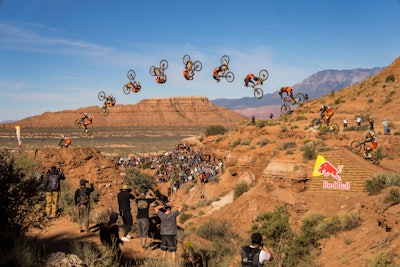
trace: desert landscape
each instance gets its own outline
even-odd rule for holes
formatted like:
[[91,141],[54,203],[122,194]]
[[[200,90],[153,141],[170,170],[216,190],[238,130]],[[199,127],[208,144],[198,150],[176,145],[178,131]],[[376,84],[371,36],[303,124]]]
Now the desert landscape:
[[[222,161],[224,168],[215,180],[205,184],[186,183],[170,197],[170,201],[185,205],[184,213],[190,217],[178,225],[184,229],[197,228],[210,222],[227,221],[237,236],[230,241],[236,252],[230,262],[220,266],[240,266],[239,247],[247,242],[253,223],[259,214],[273,212],[277,207],[285,205],[290,213],[290,224],[296,231],[300,230],[303,218],[315,214],[322,214],[327,217],[357,214],[360,218],[360,225],[347,231],[341,231],[320,240],[312,261],[303,262],[301,266],[400,266],[399,246],[400,204],[389,205],[383,201],[390,188],[384,188],[381,193],[373,195],[365,191],[365,183],[375,175],[398,175],[398,162],[400,158],[400,124],[398,109],[400,102],[400,58],[397,58],[388,68],[360,83],[306,102],[289,114],[270,120],[256,119],[254,125],[249,118],[227,109],[214,106],[206,97],[188,97],[145,100],[135,105],[123,105],[114,107],[106,118],[102,115],[99,107],[91,107],[65,111],[45,113],[16,122],[0,125],[0,146],[14,152],[23,151],[41,161],[44,171],[53,165],[63,169],[69,183],[75,188],[83,177],[94,183],[99,196],[93,214],[118,209],[116,196],[124,182],[126,168],[115,163],[119,156],[139,156],[152,155],[175,149],[178,143],[183,143],[216,162]],[[46,253],[62,251],[70,254],[71,248],[67,245],[69,241],[92,242],[100,246],[98,233],[78,234],[76,222],[63,215],[48,222],[43,231],[33,232],[40,244],[46,247]],[[381,158],[379,164],[374,164],[348,149],[352,140],[361,140],[369,130],[368,118],[375,120],[374,131],[377,136]],[[319,107],[324,104],[333,107],[335,111],[332,121],[339,124],[341,131],[336,135],[313,129],[310,125],[312,119],[319,117]],[[160,258],[160,249],[143,250],[135,237],[131,242],[125,242],[121,248],[126,258],[134,260],[139,267],[147,258]],[[94,117],[93,136],[86,137],[82,130],[73,127],[73,122],[83,112],[89,112]],[[331,175],[315,175],[316,155],[321,156],[335,168],[341,167],[339,180]],[[212,242],[192,234],[185,235],[177,255],[182,256],[182,246],[190,240],[201,250],[211,246]],[[205,136],[204,131],[212,125],[222,125],[228,132]],[[72,136],[72,145],[67,148],[56,147],[61,135]],[[234,200],[235,186],[244,182],[249,185],[249,189]],[[21,126],[23,146],[18,150],[15,135],[15,125]],[[372,265],[379,255],[384,255],[391,265]],[[307,158],[306,152],[308,144],[316,144],[315,157]],[[384,119],[388,120],[392,133],[386,136],[382,123]],[[276,255],[277,259],[268,266],[281,266],[284,255]],[[168,183],[158,183],[158,189],[167,196]],[[342,122],[346,117],[349,121],[348,129],[344,132]],[[340,180],[347,187],[341,189],[333,186]],[[156,177],[156,170],[150,168],[143,171]],[[355,121],[358,116],[363,118],[362,125],[358,128]],[[198,205],[205,200],[209,205]],[[136,209],[133,203],[133,217]]]

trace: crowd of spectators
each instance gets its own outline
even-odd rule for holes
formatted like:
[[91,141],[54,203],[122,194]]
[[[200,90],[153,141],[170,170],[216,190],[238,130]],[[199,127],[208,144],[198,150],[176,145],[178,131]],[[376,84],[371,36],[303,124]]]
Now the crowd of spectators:
[[120,157],[116,160],[116,164],[126,167],[130,166],[135,167],[147,166],[156,170],[156,174],[155,179],[161,183],[170,183],[175,192],[182,184],[189,182],[196,183],[206,183],[220,172],[223,170],[223,163],[221,159],[214,159],[209,155],[204,155],[202,152],[196,151],[186,144],[178,144],[175,148],[163,153],[154,154],[143,156]]

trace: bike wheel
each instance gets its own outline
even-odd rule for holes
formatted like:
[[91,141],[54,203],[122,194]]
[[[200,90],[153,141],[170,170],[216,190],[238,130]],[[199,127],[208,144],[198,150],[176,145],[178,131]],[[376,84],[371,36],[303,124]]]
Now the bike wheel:
[[129,70],[127,74],[128,79],[133,80],[135,79],[136,75],[135,71],[133,70]]
[[88,129],[84,130],[84,131],[87,136],[91,136],[92,134],[92,133],[90,129]]
[[193,70],[198,72],[202,70],[202,63],[199,61],[195,61],[193,65]]
[[164,70],[168,68],[168,61],[164,59],[160,61],[160,69]]
[[105,100],[106,96],[105,92],[104,91],[100,91],[98,94],[98,99],[101,101]]
[[339,131],[339,125],[335,123],[331,123],[329,127],[332,127],[330,128],[329,128],[331,132],[335,135],[337,135]]
[[226,72],[224,76],[225,76],[225,78],[228,82],[232,82],[234,79],[234,75],[231,71],[227,71],[229,72]]
[[360,152],[363,145],[362,144],[359,140],[356,140],[352,141],[350,145],[350,149],[351,151],[356,153]]
[[260,88],[254,88],[254,97],[258,99],[261,99],[263,96],[263,90]]
[[370,159],[373,164],[379,164],[379,161],[377,152],[373,151],[371,152],[370,153],[372,157],[371,159]]
[[286,114],[290,112],[291,110],[290,106],[285,103],[285,105],[284,103],[281,107],[281,112],[282,114]]
[[225,64],[228,65],[230,61],[230,59],[228,55],[223,55],[225,56],[222,56],[220,61],[221,65]]
[[316,118],[312,120],[312,127],[317,130],[318,129],[321,127],[322,123],[321,119],[317,118]]
[[259,72],[259,76],[261,80],[261,77],[263,77],[262,80],[263,82],[269,78],[269,74],[267,70],[263,69]]
[[123,90],[123,91],[126,95],[130,94],[131,88],[126,85],[124,85]]
[[296,93],[295,100],[296,100],[295,103],[297,104],[301,104],[305,101],[305,97],[304,94],[300,93],[298,93],[297,95]]
[[155,66],[151,66],[149,71],[150,71],[151,76],[155,76]]
[[109,109],[107,107],[103,107],[102,110],[102,112],[104,116],[108,116],[109,114]]
[[82,125],[82,119],[76,119],[74,123],[74,125],[78,128],[80,128]]
[[190,56],[191,55],[184,55],[183,60],[184,65],[186,65],[187,62],[191,59]]

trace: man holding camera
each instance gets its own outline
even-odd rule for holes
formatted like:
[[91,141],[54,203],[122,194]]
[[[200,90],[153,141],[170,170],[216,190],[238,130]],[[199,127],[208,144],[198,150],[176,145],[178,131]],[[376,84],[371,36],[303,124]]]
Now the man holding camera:
[[[159,205],[154,208],[161,221],[161,225],[160,232],[162,239],[160,248],[163,252],[163,259],[165,262],[166,258],[167,251],[171,252],[172,262],[175,263],[176,254],[177,246],[177,237],[178,229],[176,220],[177,216],[181,213],[183,207],[175,204],[169,203],[164,204],[166,205]],[[173,207],[178,209],[171,211]]]
[[246,246],[242,247],[241,255],[242,261],[241,260],[242,266],[242,267],[247,266],[257,267],[262,266],[265,261],[272,261],[273,259],[273,255],[270,249],[264,246],[262,236],[260,233],[253,233],[251,237],[251,244]]
[[65,180],[65,176],[61,170],[56,168],[56,166],[52,166],[46,175],[46,179],[45,181],[44,188],[46,192],[46,216],[49,218],[55,218],[57,215],[57,208],[59,200],[60,186],[60,180]]

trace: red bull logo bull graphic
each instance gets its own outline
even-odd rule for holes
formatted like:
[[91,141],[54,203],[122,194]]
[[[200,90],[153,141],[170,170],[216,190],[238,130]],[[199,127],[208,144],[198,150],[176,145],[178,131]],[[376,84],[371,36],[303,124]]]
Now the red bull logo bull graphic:
[[342,179],[340,175],[343,169],[343,165],[340,165],[336,167],[322,156],[318,155],[314,168],[313,172],[313,176],[317,176],[331,177],[335,179],[335,181],[331,182],[327,181],[323,181],[322,186],[324,189],[343,190],[350,190],[350,182],[345,182],[347,183],[342,182]]

